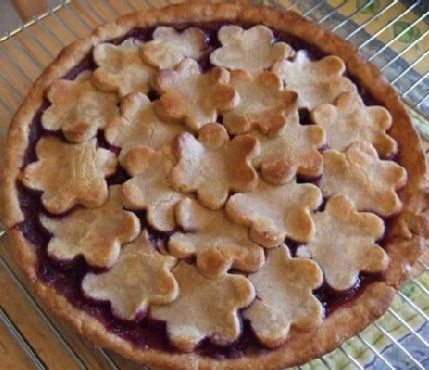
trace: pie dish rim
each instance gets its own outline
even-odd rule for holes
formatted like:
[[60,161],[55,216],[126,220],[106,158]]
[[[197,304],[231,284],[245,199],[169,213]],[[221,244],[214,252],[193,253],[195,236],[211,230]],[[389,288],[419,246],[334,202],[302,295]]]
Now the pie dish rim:
[[[396,91],[385,81],[377,68],[360,57],[355,47],[351,44],[298,14],[268,7],[237,3],[202,4],[190,2],[153,10],[144,10],[125,15],[113,22],[101,26],[85,39],[75,41],[63,50],[36,81],[12,121],[9,133],[5,162],[2,193],[4,218],[18,263],[31,282],[38,296],[59,316],[70,324],[75,331],[89,338],[97,344],[111,349],[132,360],[160,368],[207,369],[223,368],[228,369],[272,369],[297,365],[329,352],[363,329],[387,310],[400,284],[407,278],[410,268],[422,251],[424,238],[428,233],[428,221],[425,215],[427,200],[425,185],[426,163],[420,140]],[[54,80],[62,77],[84,58],[96,44],[123,36],[133,27],[154,27],[160,24],[177,24],[194,22],[229,22],[237,24],[263,24],[276,30],[287,32],[317,47],[325,53],[337,55],[343,59],[349,72],[381,103],[390,111],[394,122],[389,133],[400,144],[397,162],[407,169],[409,176],[407,184],[399,193],[404,204],[403,209],[388,226],[386,250],[391,260],[383,281],[371,284],[349,304],[340,307],[327,317],[319,328],[309,333],[294,332],[285,345],[261,355],[231,359],[221,359],[201,357],[196,353],[169,353],[155,349],[143,349],[111,332],[98,320],[87,313],[74,307],[60,292],[37,278],[36,271],[37,259],[34,246],[24,236],[18,225],[24,218],[19,204],[17,182],[21,171],[24,153],[28,144],[29,129],[34,115],[41,106],[45,90]],[[401,150],[405,145],[407,150]]]

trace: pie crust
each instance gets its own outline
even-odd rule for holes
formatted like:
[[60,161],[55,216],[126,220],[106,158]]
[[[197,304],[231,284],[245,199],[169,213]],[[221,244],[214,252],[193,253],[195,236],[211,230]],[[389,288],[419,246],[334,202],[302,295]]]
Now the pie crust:
[[[112,23],[99,27],[89,37],[74,42],[62,51],[36,82],[13,119],[9,135],[2,196],[4,217],[19,264],[25,271],[36,292],[57,315],[68,321],[73,328],[99,345],[112,349],[132,360],[162,369],[277,369],[300,364],[329,352],[360,331],[386,311],[401,283],[407,278],[410,267],[418,257],[423,247],[424,238],[428,236],[427,201],[425,177],[426,163],[417,132],[413,128],[409,117],[395,90],[386,82],[376,68],[362,59],[352,45],[295,13],[270,8],[237,3],[219,3],[215,4],[194,3],[169,6],[159,10],[142,11],[124,16]],[[263,24],[280,32],[285,32],[316,47],[326,54],[336,55],[343,60],[349,73],[375,100],[389,111],[393,119],[389,134],[398,144],[399,150],[395,158],[397,163],[406,168],[408,175],[406,184],[398,192],[403,205],[402,210],[390,219],[384,238],[385,249],[390,262],[380,281],[369,284],[352,301],[344,303],[327,316],[320,326],[309,332],[302,332],[292,327],[290,337],[286,343],[272,350],[261,351],[254,355],[232,358],[215,358],[203,356],[197,353],[167,352],[151,348],[142,348],[108,330],[99,320],[72,305],[60,292],[37,278],[36,271],[37,258],[34,246],[18,225],[25,217],[20,205],[18,184],[29,141],[30,124],[43,103],[45,93],[51,84],[65,75],[91,51],[94,46],[109,40],[121,38],[134,27],[154,27],[158,25],[192,24],[214,22],[247,25]],[[281,45],[274,50],[269,50],[273,64],[277,61],[278,53],[289,53],[288,49]],[[248,293],[235,307],[243,307],[253,294],[249,289]],[[229,98],[228,104],[233,102],[230,91],[218,82],[221,91]],[[214,103],[211,114],[224,107],[224,101]],[[192,131],[199,124],[199,120],[190,120],[186,123]],[[220,202],[217,198],[211,207],[216,208]],[[187,342],[182,342],[184,347],[189,348]]]

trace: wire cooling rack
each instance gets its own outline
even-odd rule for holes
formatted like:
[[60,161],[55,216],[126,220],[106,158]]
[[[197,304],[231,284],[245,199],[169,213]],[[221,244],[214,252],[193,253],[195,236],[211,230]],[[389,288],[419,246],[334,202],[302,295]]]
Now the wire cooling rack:
[[[398,90],[407,104],[419,130],[424,135],[428,135],[429,103],[429,6],[428,0],[414,1],[371,0],[341,1],[304,1],[254,1],[299,12],[355,43],[361,53],[383,71],[386,77]],[[0,332],[15,341],[15,353],[3,354],[1,368],[8,368],[8,359],[11,369],[121,369],[130,370],[142,368],[113,353],[94,346],[74,333],[50,316],[41,303],[34,299],[32,293],[26,285],[12,258],[6,233],[0,229]],[[0,151],[4,146],[4,138],[8,123],[35,79],[62,48],[73,40],[85,36],[98,24],[114,19],[122,14],[146,7],[157,7],[176,1],[110,0],[69,0],[60,2],[46,13],[0,38]],[[377,322],[333,352],[300,367],[302,369],[362,369],[366,368],[387,369],[429,369],[429,260],[427,249],[412,273],[413,278],[402,288],[388,312]]]

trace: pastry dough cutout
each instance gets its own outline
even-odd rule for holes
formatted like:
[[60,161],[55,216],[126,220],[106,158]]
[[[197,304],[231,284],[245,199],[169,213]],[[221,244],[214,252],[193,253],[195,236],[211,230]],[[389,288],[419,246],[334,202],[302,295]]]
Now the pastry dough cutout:
[[345,91],[355,91],[355,85],[348,79],[342,76],[347,69],[342,59],[336,56],[328,56],[316,61],[311,61],[308,57],[306,51],[299,51],[294,61],[284,60],[274,65],[273,70],[284,82],[287,90],[297,91],[298,95],[298,105],[305,108],[312,109],[322,104],[329,103],[333,103],[339,94]]
[[41,224],[53,235],[48,245],[48,255],[60,259],[70,260],[82,254],[90,265],[101,267],[111,267],[118,258],[122,245],[135,239],[140,231],[140,223],[137,217],[132,213],[123,209],[121,186],[117,185],[109,188],[110,194],[106,203],[100,207],[88,209],[83,207],[75,210],[72,214],[60,219],[51,218],[41,215]]
[[283,244],[287,237],[299,242],[308,242],[314,234],[314,224],[311,217],[311,211],[317,209],[322,202],[322,194],[318,187],[309,183],[301,184],[297,184],[294,180],[280,186],[274,186],[261,181],[258,186],[252,193],[237,193],[231,196],[225,208],[228,215],[234,222],[250,227],[250,236],[252,240],[265,247],[270,248]]
[[178,284],[171,271],[176,263],[176,258],[169,256],[161,255],[150,242],[148,234],[145,229],[135,241],[124,246],[116,263],[107,271],[100,273],[88,273],[83,280],[82,287],[85,294],[93,299],[110,301],[112,312],[121,319],[128,320],[135,320],[140,312],[146,311],[149,305],[171,303],[179,294]]
[[274,63],[282,60],[292,55],[293,51],[289,45],[283,42],[274,42],[274,36],[272,30],[265,26],[259,25],[250,28],[246,30],[241,27],[235,26],[223,26],[218,32],[218,40],[222,43],[222,47],[217,49],[211,53],[210,60],[212,64],[230,69],[230,70],[239,69],[245,70],[253,74],[261,72],[272,67]]
[[253,137],[257,138],[260,143],[260,154],[254,157],[252,161],[255,166],[261,169],[261,175],[267,181],[274,184],[282,184],[294,178],[297,174],[307,178],[316,178],[322,175],[323,169],[323,158],[318,150],[325,142],[324,130],[314,125],[300,125],[299,120],[298,113],[294,111],[286,117],[286,123],[283,129],[278,135],[271,137],[262,134],[256,131],[250,133]]
[[152,306],[151,313],[153,318],[167,321],[167,332],[172,344],[183,351],[190,352],[196,347],[198,343],[206,337],[210,337],[211,341],[218,345],[227,345],[233,343],[241,333],[240,321],[236,311],[250,304],[255,295],[253,286],[244,276],[225,273],[214,279],[203,277],[197,268],[184,262],[180,262],[173,271],[180,288],[180,292],[178,298],[170,304],[161,306]]
[[116,172],[117,160],[113,153],[103,148],[97,148],[96,139],[78,144],[70,144],[51,136],[40,138],[36,145],[36,155],[38,160],[26,166],[22,173],[22,181],[26,187],[43,192],[41,199],[43,205],[50,213],[59,214],[65,212],[77,204],[89,207],[101,206],[106,200],[108,196],[108,187],[104,178]]
[[144,44],[138,40],[132,39],[127,39],[119,45],[115,45],[111,43],[100,43],[94,47],[93,56],[98,68],[94,71],[92,80],[95,86],[103,91],[118,93],[121,98],[132,92],[141,92],[146,94],[149,89],[150,82],[154,75],[156,70],[143,62],[140,56],[140,50]]
[[98,130],[105,128],[110,121],[119,115],[119,111],[117,107],[118,98],[115,94],[103,92],[95,89],[91,82],[91,72],[83,72],[74,80],[70,80],[60,79],[53,82],[49,87],[47,91],[47,98],[51,104],[44,112],[41,119],[44,128],[50,130],[62,130],[66,139],[72,142],[84,142],[96,136]]
[[229,78],[229,74],[226,70],[216,67],[207,73],[201,73],[198,63],[194,60],[189,58],[184,60],[173,69],[162,69],[155,80],[155,87],[161,94],[160,98],[157,104],[157,111],[160,116],[165,119],[171,119],[181,121],[192,130],[197,130],[209,123],[216,122],[218,115],[224,111],[232,108],[238,103],[238,97],[234,89],[228,85]]
[[386,134],[386,130],[390,128],[392,121],[390,114],[384,107],[378,106],[365,106],[358,94],[351,92],[346,92],[339,96],[334,105],[330,104],[325,104],[318,107],[312,112],[312,118],[314,122],[325,130],[327,143],[329,147],[338,151],[343,152],[352,143],[358,141],[367,141],[373,144],[381,158],[385,158],[390,156],[397,152],[397,143],[390,136]]
[[174,164],[170,154],[160,151],[156,152],[145,146],[141,146],[129,151],[124,159],[125,168],[132,178],[123,184],[123,188],[124,202],[126,207],[132,209],[143,209],[147,210],[147,218],[149,223],[155,228],[162,231],[172,231],[176,225],[174,218],[174,207],[184,196],[180,193],[175,192],[171,187],[169,183],[169,177]]
[[176,138],[175,150],[178,163],[172,171],[171,182],[176,190],[186,193],[197,192],[199,201],[204,205],[212,209],[219,209],[226,202],[229,191],[247,192],[252,190],[257,186],[258,180],[257,173],[250,163],[250,158],[253,154],[258,152],[258,143],[256,139],[248,135],[240,135],[230,140],[224,127],[219,124],[208,124],[199,131],[198,140],[192,135],[186,132]]
[[174,139],[177,135],[185,130],[180,124],[169,122],[165,122],[158,118],[155,112],[154,105],[147,96],[141,93],[131,93],[122,100],[121,106],[122,116],[112,121],[105,130],[105,136],[107,141],[112,144],[121,148],[120,158],[121,162],[130,149],[143,145],[147,146],[155,150],[159,149],[165,145],[171,145]]
[[231,72],[230,83],[236,90],[239,96],[239,103],[231,110],[225,113],[223,117],[223,123],[230,133],[234,135],[244,133],[249,131],[253,128],[258,129],[264,133],[269,135],[273,135],[279,132],[284,127],[286,120],[286,114],[296,107],[297,96],[295,92],[287,91],[283,91],[283,84],[277,76],[272,72],[266,71],[254,77],[244,70],[235,70]]
[[144,44],[141,51],[141,55],[144,61],[151,65],[162,69],[171,68],[187,58],[198,60],[206,47],[207,35],[200,29],[196,27],[190,27],[180,32],[171,27],[157,27],[153,33],[153,40]]
[[344,154],[333,150],[328,150],[323,153],[324,161],[324,174],[320,181],[319,185],[324,195],[328,197],[337,194],[344,194],[352,201],[358,210],[370,210],[384,217],[392,216],[400,211],[402,204],[396,191],[406,184],[407,174],[405,169],[392,161],[380,160],[374,147],[369,142],[355,142],[350,145]]
[[197,201],[186,198],[177,204],[175,212],[177,222],[186,232],[175,232],[169,239],[169,251],[174,257],[183,258],[195,255],[199,270],[208,277],[218,276],[232,268],[238,269],[242,271],[257,271],[264,262],[264,255],[263,248],[249,240],[247,229],[239,226],[228,220],[222,211],[213,211],[199,205]]
[[312,215],[316,231],[311,241],[307,245],[298,247],[298,256],[308,256],[317,262],[322,269],[326,282],[333,288],[340,291],[344,291],[353,287],[357,283],[360,271],[373,272],[381,272],[387,268],[389,259],[384,249],[375,242],[384,236],[384,225],[383,220],[371,213],[358,212],[351,201],[343,195],[336,195],[329,199],[323,212]]
[[267,260],[263,267],[255,273],[250,274],[248,278],[254,286],[258,299],[254,300],[251,306],[244,311],[244,317],[249,320],[256,335],[263,344],[269,347],[276,347],[283,343],[288,336],[291,327],[304,331],[308,331],[317,327],[322,323],[324,311],[321,302],[312,294],[312,290],[320,287],[323,282],[323,274],[318,265],[309,259],[303,258],[291,258],[287,246],[283,245],[269,251],[267,255]]

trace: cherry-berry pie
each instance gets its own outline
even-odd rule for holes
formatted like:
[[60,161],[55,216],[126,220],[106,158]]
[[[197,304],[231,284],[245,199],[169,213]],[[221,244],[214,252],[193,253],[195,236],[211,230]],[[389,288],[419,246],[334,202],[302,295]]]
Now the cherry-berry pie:
[[420,253],[429,228],[426,213],[425,159],[418,137],[396,92],[382,77],[379,71],[360,57],[352,45],[295,13],[239,3],[211,4],[195,2],[127,15],[66,47],[38,79],[13,119],[9,135],[4,176],[3,210],[17,259],[40,297],[79,333],[140,363],[164,369],[276,369],[298,365],[333,350],[384,313]]

